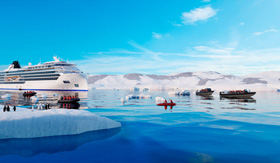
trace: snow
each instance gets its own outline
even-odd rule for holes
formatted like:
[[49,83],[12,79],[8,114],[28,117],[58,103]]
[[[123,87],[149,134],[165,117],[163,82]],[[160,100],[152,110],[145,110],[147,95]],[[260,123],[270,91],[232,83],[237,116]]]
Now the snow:
[[126,100],[135,99],[150,99],[153,97],[150,95],[138,94],[140,95],[128,95],[126,96]]
[[179,95],[184,96],[189,96],[190,95],[190,91],[188,90],[183,90],[179,91],[172,91],[168,92],[168,95],[172,95],[170,96],[174,95],[181,96]]
[[156,96],[155,101],[156,104],[165,102],[166,99],[162,97],[157,97]]
[[[186,89],[194,91],[199,90],[205,88],[211,88],[216,91],[225,90],[232,89],[230,90],[250,89],[253,91],[277,91],[280,87],[280,71],[270,71],[238,76],[217,73],[217,72],[210,71],[208,72],[190,72],[173,74],[165,75],[144,75],[138,74],[137,78],[133,78],[131,81],[130,78],[125,78],[124,75],[107,75],[106,77],[99,80],[93,80],[97,82],[90,84],[94,87],[98,89],[112,89],[116,88],[123,89],[128,89],[136,87],[141,89],[147,88],[150,90],[178,90]],[[91,76],[91,78],[95,79],[95,76]]]
[[89,131],[107,129],[121,127],[120,123],[104,117],[101,117],[90,112],[85,110],[74,110],[60,109],[40,110],[36,110],[21,108],[17,108],[17,112],[3,112],[1,108],[0,117],[0,126],[1,130],[0,135],[0,139],[15,138],[30,138],[51,136],[64,135],[69,135],[78,134]]

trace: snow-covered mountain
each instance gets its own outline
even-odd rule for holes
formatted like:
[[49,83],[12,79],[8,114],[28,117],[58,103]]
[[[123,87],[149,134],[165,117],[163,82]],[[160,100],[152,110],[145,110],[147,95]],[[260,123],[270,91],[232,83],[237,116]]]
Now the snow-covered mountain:
[[276,91],[280,86],[280,71],[269,71],[260,73],[238,76],[231,75],[221,74],[217,72],[210,71],[208,72],[187,72],[169,75],[146,75],[135,73],[128,74],[124,75],[93,75],[89,76],[88,81],[90,87],[94,88],[115,89],[113,88],[124,89],[129,89],[135,87],[141,88],[158,89],[186,89],[195,90],[204,88],[208,87],[217,90],[242,89],[250,89],[256,91]]

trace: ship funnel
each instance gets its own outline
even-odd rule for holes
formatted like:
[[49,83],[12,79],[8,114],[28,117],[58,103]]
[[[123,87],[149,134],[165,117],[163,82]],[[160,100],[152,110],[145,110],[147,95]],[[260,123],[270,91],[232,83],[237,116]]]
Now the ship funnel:
[[21,67],[18,61],[13,61],[13,63],[11,63],[15,66],[12,68],[21,68]]

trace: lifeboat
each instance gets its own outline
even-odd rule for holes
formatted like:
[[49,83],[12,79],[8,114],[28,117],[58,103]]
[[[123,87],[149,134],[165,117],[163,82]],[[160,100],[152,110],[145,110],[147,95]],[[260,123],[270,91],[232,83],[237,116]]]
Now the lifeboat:
[[24,92],[23,95],[25,97],[30,97],[36,95],[37,93],[33,91],[34,92],[32,92],[26,91],[28,92]]
[[80,100],[80,98],[76,98],[66,99],[68,98],[64,99],[65,98],[58,100],[58,103],[73,103],[71,104],[78,103]]

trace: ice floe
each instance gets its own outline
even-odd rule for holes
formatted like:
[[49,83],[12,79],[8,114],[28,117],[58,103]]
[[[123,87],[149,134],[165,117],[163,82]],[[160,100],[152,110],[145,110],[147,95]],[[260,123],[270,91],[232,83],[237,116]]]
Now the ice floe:
[[138,94],[140,95],[127,95],[125,99],[127,100],[136,99],[150,99],[153,97],[150,95]]
[[155,101],[156,104],[165,102],[166,99],[162,97],[157,97],[156,96]]
[[190,95],[190,91],[188,90],[184,90],[180,91],[172,91],[168,92],[168,95],[172,95],[185,96],[189,96]]
[[[21,108],[17,108],[17,112],[0,112],[0,126],[1,130],[0,135],[0,139],[15,138],[30,138],[51,136],[64,135],[70,135],[83,133],[89,131],[107,129],[121,127],[120,123],[104,117],[101,117],[90,112],[85,110],[74,110],[58,109],[42,110]],[[0,106],[2,111],[3,106]]]

